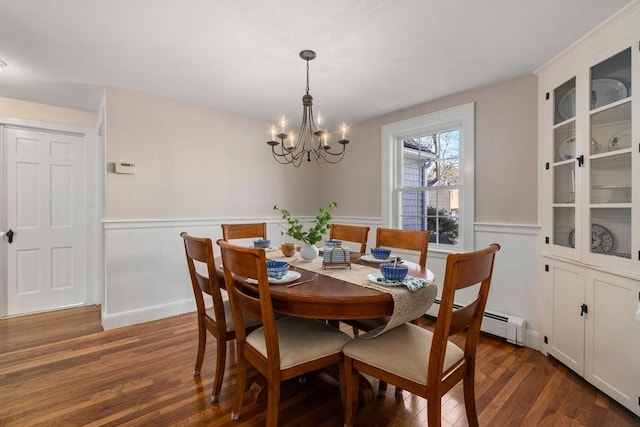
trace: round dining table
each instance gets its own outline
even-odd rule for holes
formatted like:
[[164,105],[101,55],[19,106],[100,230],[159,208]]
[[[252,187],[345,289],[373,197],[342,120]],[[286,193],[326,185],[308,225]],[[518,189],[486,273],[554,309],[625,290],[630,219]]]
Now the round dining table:
[[[306,270],[304,261],[298,260],[290,265],[290,269],[299,272],[301,276],[292,283],[270,285],[271,297],[274,310],[279,313],[301,317],[331,320],[347,320],[366,319],[389,316],[393,313],[394,303],[391,294],[375,289],[365,287],[316,272]],[[405,260],[401,262],[409,267],[408,275],[433,281],[434,275],[430,270],[421,268],[418,264]],[[369,266],[375,268],[379,268],[379,263],[366,261],[361,258],[362,254],[356,253],[350,253],[351,263]],[[218,270],[219,283],[224,287],[224,276],[221,266]],[[257,285],[252,285],[247,283],[246,286],[254,286],[257,293]],[[218,259],[215,265],[221,265]]]

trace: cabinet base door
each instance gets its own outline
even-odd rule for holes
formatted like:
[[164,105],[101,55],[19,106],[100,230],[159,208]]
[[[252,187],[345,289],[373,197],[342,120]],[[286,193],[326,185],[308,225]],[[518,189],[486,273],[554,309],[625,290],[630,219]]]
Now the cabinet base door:
[[593,271],[587,275],[587,299],[589,306],[589,318],[586,324],[585,345],[585,378],[597,387],[636,414],[640,416],[640,408],[638,400],[640,393],[640,325],[635,316],[639,301],[640,287],[637,282],[620,277]]
[[584,301],[584,273],[572,265],[567,264],[557,265],[551,264],[553,277],[552,322],[552,332],[549,353],[561,362],[582,376],[584,372],[584,318],[581,314],[581,308]]

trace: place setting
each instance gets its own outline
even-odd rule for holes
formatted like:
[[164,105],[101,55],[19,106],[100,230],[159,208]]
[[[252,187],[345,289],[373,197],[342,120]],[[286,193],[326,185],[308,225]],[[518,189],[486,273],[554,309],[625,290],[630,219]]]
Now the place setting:
[[386,248],[382,247],[371,247],[371,254],[363,254],[360,258],[361,260],[366,262],[379,264],[392,262],[396,262],[401,263],[402,261],[400,257],[391,255],[391,249]]
[[418,277],[408,276],[408,266],[394,262],[389,263],[384,263],[380,265],[380,271],[368,274],[366,279],[375,284],[394,287],[404,286],[411,292],[417,291],[427,285],[429,281]]

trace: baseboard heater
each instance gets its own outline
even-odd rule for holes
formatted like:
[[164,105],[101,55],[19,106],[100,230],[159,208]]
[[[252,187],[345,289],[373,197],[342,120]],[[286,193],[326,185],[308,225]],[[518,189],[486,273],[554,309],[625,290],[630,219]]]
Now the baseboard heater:
[[[515,316],[487,311],[484,314],[481,330],[486,333],[505,339],[507,342],[521,346],[525,346],[525,338],[526,322],[523,318]],[[441,300],[435,299],[434,303],[429,309],[426,314],[430,316],[437,317]],[[454,303],[455,310],[463,306]]]

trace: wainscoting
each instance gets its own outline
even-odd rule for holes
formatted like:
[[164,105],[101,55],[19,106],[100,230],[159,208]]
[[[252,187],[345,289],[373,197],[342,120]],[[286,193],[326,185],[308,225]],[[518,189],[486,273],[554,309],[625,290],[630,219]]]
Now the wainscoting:
[[[105,282],[102,321],[105,330],[158,319],[195,310],[180,233],[184,231],[197,236],[207,236],[215,240],[221,238],[220,223],[266,222],[272,245],[276,246],[289,237],[281,235],[280,218],[236,218],[232,219],[104,221]],[[475,224],[475,240],[477,249],[493,242],[499,243],[503,249],[497,255],[492,288],[487,306],[489,310],[521,317],[526,320],[526,346],[540,349],[539,321],[536,307],[538,298],[535,289],[535,275],[538,225]],[[375,240],[375,228],[381,225],[378,218],[335,217],[333,222],[371,226],[369,241],[373,244]],[[427,266],[436,275],[436,282],[444,276],[446,252],[430,251]]]

